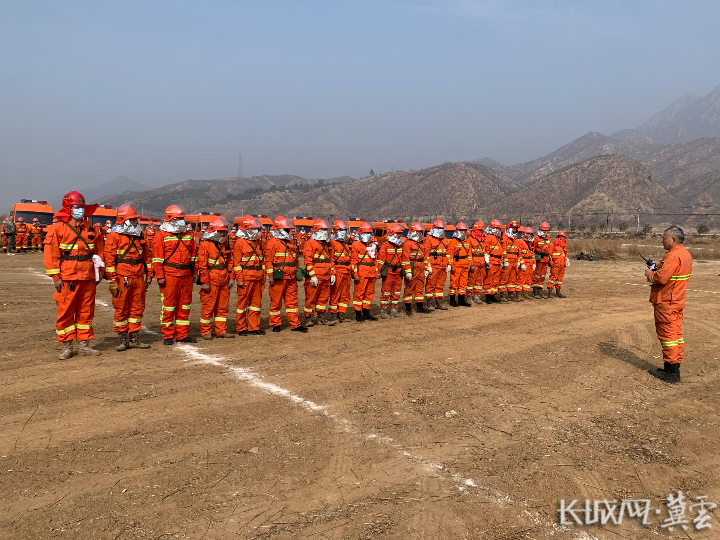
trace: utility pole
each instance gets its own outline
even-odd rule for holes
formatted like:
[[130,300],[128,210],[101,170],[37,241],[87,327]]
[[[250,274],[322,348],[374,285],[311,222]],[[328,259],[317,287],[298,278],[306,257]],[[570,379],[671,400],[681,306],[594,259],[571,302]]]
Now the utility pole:
[[238,168],[237,178],[238,180],[244,177],[243,173],[242,154],[243,153],[239,153],[239,157]]

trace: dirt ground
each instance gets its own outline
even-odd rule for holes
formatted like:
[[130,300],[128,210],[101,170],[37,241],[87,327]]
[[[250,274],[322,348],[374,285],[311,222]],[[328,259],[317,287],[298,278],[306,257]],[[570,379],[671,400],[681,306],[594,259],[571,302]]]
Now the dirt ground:
[[[720,504],[720,387],[718,383],[720,262],[696,262],[690,283],[685,318],[686,357],[680,385],[668,385],[649,376],[645,369],[662,364],[641,264],[573,261],[565,280],[568,298],[456,309],[412,318],[315,328],[305,335],[289,332],[168,347],[159,342],[159,295],[153,283],[144,321],[152,350],[116,353],[109,294],[105,282],[100,286],[94,326],[102,356],[58,361],[54,330],[55,307],[40,255],[0,256],[0,426],[0,539],[225,539],[248,538],[386,539],[720,538],[719,509],[712,511],[709,529],[662,529],[667,495],[681,489],[689,499],[703,495]],[[643,527],[626,517],[621,525],[560,527],[558,519],[559,500],[652,499],[651,525]],[[191,317],[193,335],[198,335],[199,299],[196,293]],[[263,328],[267,323],[267,301],[263,303]]]

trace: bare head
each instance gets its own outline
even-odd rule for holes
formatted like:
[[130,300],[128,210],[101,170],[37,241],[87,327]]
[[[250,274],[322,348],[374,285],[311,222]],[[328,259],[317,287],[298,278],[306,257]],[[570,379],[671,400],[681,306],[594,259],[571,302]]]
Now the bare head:
[[665,230],[662,241],[664,249],[668,250],[675,246],[680,245],[684,243],[685,236],[683,231],[680,227],[674,226]]

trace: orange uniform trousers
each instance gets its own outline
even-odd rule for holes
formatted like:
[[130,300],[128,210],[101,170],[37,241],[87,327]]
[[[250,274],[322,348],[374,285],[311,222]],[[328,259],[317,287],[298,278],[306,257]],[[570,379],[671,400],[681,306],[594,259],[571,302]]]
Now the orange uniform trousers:
[[441,299],[444,295],[444,288],[447,277],[447,264],[439,265],[432,264],[432,273],[427,278],[425,284],[425,299],[437,298]]
[[424,271],[419,264],[416,271],[412,275],[412,279],[409,281],[404,279],[404,293],[403,297],[404,303],[421,303],[424,301],[424,297],[423,293],[425,277],[424,276]]
[[562,285],[563,278],[566,270],[566,265],[563,263],[557,263],[559,264],[554,264],[551,268],[550,274],[547,287],[550,289],[560,289]]
[[498,263],[497,265],[491,264],[490,269],[486,271],[486,274],[484,279],[483,286],[485,294],[493,295],[497,293],[498,291],[501,269],[500,265]]
[[370,309],[371,303],[374,296],[374,293],[376,277],[360,277],[358,283],[354,285],[353,294],[353,306],[356,311],[360,311],[363,309]]
[[16,235],[16,249],[19,251],[23,251],[27,250],[28,246],[28,233],[22,233],[18,232]]
[[96,288],[95,280],[63,280],[63,287],[60,291],[53,294],[57,307],[56,332],[57,336],[56,341],[61,342],[71,341],[76,338],[80,341],[86,341],[94,338],[92,323],[94,316]]
[[350,287],[351,277],[350,273],[336,273],[336,281],[334,285],[331,285],[330,292],[330,313],[346,313],[350,300]]
[[227,331],[227,319],[229,308],[230,290],[229,292],[228,282],[222,283],[214,283],[212,279],[209,284],[211,289],[200,289],[201,311],[200,328],[200,332],[203,337],[212,333],[212,327],[214,322],[216,336],[223,336]]
[[657,336],[661,343],[664,362],[675,364],[681,364],[684,358],[684,342],[682,325],[683,317],[683,310],[674,307],[669,304],[654,304],[654,316],[656,332]]
[[548,260],[547,259],[536,262],[536,268],[534,273],[534,277],[532,287],[535,288],[542,289],[543,287],[548,266]]
[[469,270],[468,278],[467,295],[479,295],[484,294],[484,290],[483,283],[485,275],[485,271],[484,260],[474,264],[474,270]]
[[532,266],[534,262],[525,262],[526,268],[525,270],[518,269],[518,291],[522,290],[526,292],[530,290],[533,281],[534,271]]
[[319,314],[327,311],[330,297],[330,275],[321,276],[317,276],[318,282],[317,287],[313,287],[310,283],[310,279],[306,278],[304,282],[305,294],[305,302],[304,313],[306,317],[311,317],[314,309]]
[[238,293],[236,313],[236,332],[248,330],[252,331],[259,330],[260,324],[261,302],[264,283],[264,279],[245,279],[246,286],[243,288],[238,287],[237,291]]
[[512,292],[519,291],[518,284],[518,275],[517,260],[509,260],[509,268],[501,268],[498,290],[500,292]]
[[269,322],[270,326],[281,326],[282,322],[281,311],[284,300],[286,316],[291,328],[296,328],[300,326],[298,300],[298,288],[296,279],[294,277],[285,279],[276,280],[269,286],[270,304]]
[[455,294],[466,295],[468,286],[469,267],[454,267],[454,273],[451,271],[450,278],[450,285],[449,292],[450,296],[454,296]]
[[161,324],[163,339],[172,339],[181,340],[189,335],[189,314],[192,303],[192,297],[193,279],[191,275],[181,276],[177,276],[165,275],[166,285],[160,288],[162,311]]
[[386,277],[382,279],[380,301],[380,308],[387,307],[388,305],[397,306],[399,301],[403,278],[399,272],[395,273],[389,271]]
[[42,248],[42,235],[40,234],[35,234],[31,235],[31,247],[37,250],[41,250]]
[[[118,276],[117,282],[119,289],[119,296],[111,298],[114,309],[114,316],[113,325],[116,333],[135,332],[140,330],[142,325],[141,323],[145,307],[146,294],[145,281],[144,276],[134,277],[130,277]],[[127,278],[128,287],[124,286]]]

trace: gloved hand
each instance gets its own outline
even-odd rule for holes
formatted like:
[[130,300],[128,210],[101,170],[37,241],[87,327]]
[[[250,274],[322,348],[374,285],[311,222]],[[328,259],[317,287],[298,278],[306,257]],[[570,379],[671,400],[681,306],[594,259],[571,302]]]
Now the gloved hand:
[[489,262],[486,261],[485,264],[486,271],[489,271],[491,266]]
[[472,264],[469,268],[469,272],[474,272],[476,271],[476,267],[473,265]]
[[55,288],[58,293],[63,289],[63,283],[62,279],[58,279],[53,282],[53,284]]
[[231,289],[235,286],[235,280],[230,279],[228,284],[228,288]]
[[108,283],[108,288],[111,295],[114,299],[120,295],[119,284],[114,280],[110,280]]
[[533,264],[533,272],[536,268],[536,264]]
[[426,271],[426,278],[428,275],[432,275],[433,271],[432,267],[428,267],[428,269]]
[[165,278],[158,278],[157,281],[159,287],[161,288],[165,287],[166,283],[166,282]]
[[569,267],[570,263],[570,260],[568,259],[566,259],[566,267]]
[[501,264],[501,266],[504,270],[505,269],[509,268],[509,262],[507,260],[503,260]]
[[243,281],[239,282],[238,281],[237,286],[238,288],[242,288],[242,289],[246,288],[246,283]]
[[520,270],[524,272],[527,269],[525,264],[521,264],[520,266]]
[[331,285],[335,285],[336,281],[336,275],[332,274],[334,275],[331,275],[330,282]]
[[275,284],[275,280],[271,277],[269,279],[269,285],[272,286]]
[[202,284],[201,286],[201,290],[208,291],[209,291],[211,287],[210,284]]
[[152,277],[150,276],[146,276],[145,281],[145,289],[147,290],[152,282]]
[[318,280],[316,276],[312,276],[310,279],[310,283],[312,287],[317,287],[318,285]]
[[452,266],[448,264],[446,270],[449,274],[452,270]]
[[412,277],[412,273],[409,272],[405,274],[405,278],[407,281],[411,281],[413,276]]

